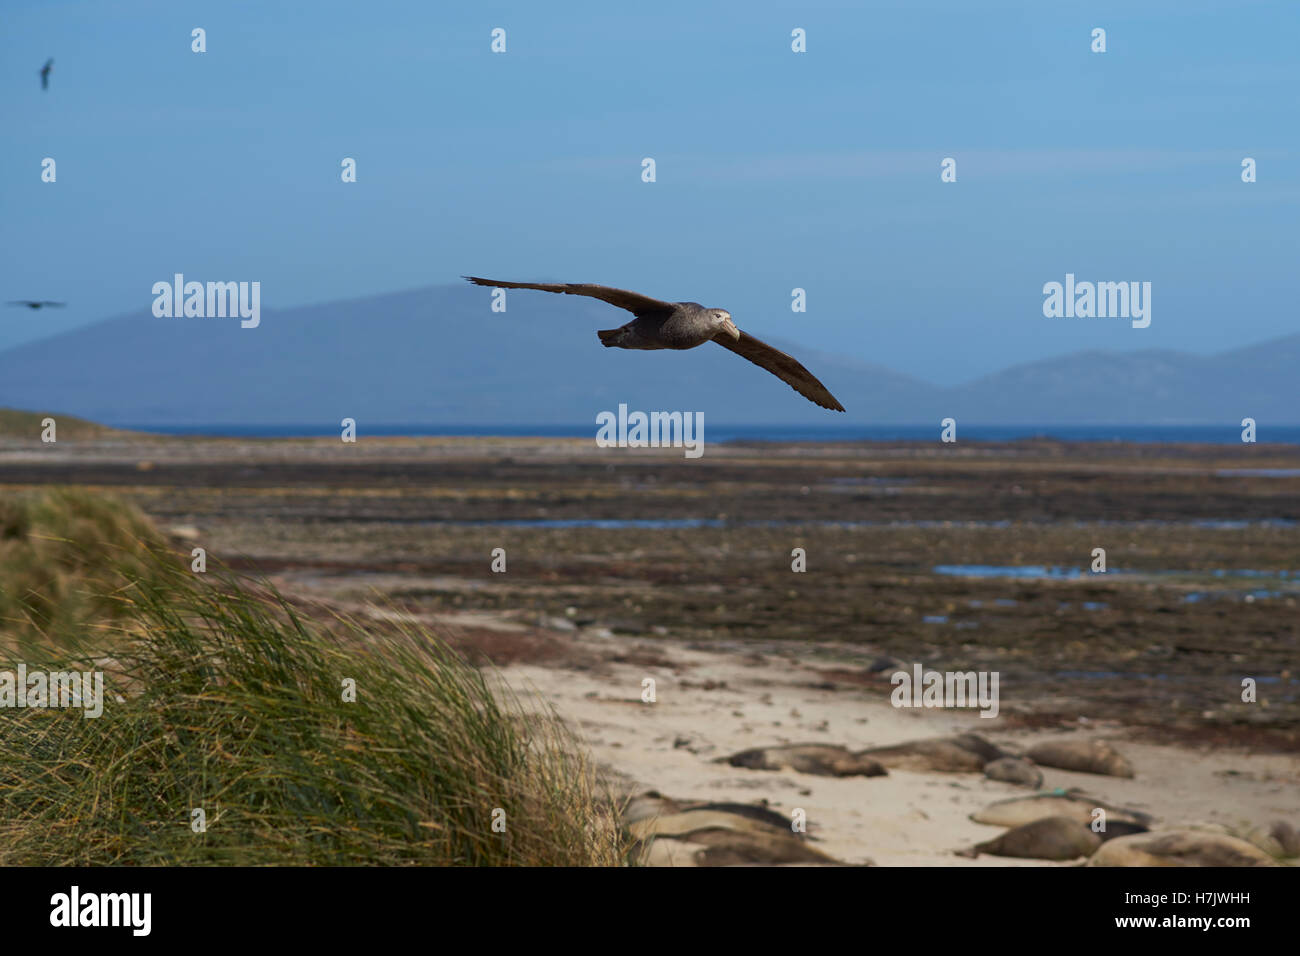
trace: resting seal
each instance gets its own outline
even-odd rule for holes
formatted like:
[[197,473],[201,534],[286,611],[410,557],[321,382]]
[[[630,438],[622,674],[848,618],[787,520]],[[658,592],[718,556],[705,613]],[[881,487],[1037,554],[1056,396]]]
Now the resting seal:
[[790,770],[811,774],[830,776],[884,776],[887,771],[878,760],[851,752],[845,747],[817,744],[803,744],[749,749],[715,761],[749,769],[768,770]]
[[1126,836],[1107,841],[1088,859],[1087,866],[1191,866],[1224,867],[1283,866],[1266,853],[1248,842],[1228,835],[1188,830],[1172,830]]
[[1129,762],[1103,740],[1077,740],[1045,741],[1028,750],[1027,756],[1037,764],[1045,767],[1128,778],[1134,777],[1134,770]]
[[1279,858],[1300,856],[1300,836],[1290,824],[1283,820],[1276,820],[1269,824],[1252,828],[1245,834],[1244,838],[1272,856]]
[[1153,820],[1150,815],[1140,811],[1118,807],[1075,789],[1067,790],[1058,789],[1029,796],[1015,797],[998,801],[971,815],[971,819],[978,823],[1014,827],[1050,816],[1066,816],[1080,823],[1090,824],[1094,818],[1093,809],[1098,808],[1105,810],[1108,827],[1114,823],[1135,823],[1149,827]]
[[1052,815],[1011,829],[994,839],[981,843],[966,851],[958,851],[958,855],[975,857],[982,853],[1006,857],[1027,858],[1051,860],[1069,860],[1091,855],[1102,843],[1102,838],[1087,826],[1070,817]]
[[1106,832],[1099,832],[1071,817],[1053,815],[1011,829],[994,839],[978,844],[969,850],[957,851],[957,855],[975,857],[982,853],[1006,857],[1027,858],[1063,861],[1091,855],[1104,842],[1118,837],[1147,832],[1147,828],[1139,824],[1115,822],[1108,824]]
[[759,807],[744,807],[742,811],[716,809],[723,805],[702,806],[670,815],[647,818],[629,824],[628,829],[637,842],[641,860],[649,865],[684,865],[715,866],[747,863],[776,864],[800,863],[833,864],[840,862],[811,846],[804,837],[793,832],[787,819],[772,811]]
[[1042,786],[1043,776],[1041,772],[1030,760],[1020,757],[1003,757],[985,764],[984,775],[990,779],[1012,783],[1036,789]]
[[886,768],[916,771],[963,772],[980,772],[991,762],[1009,755],[977,734],[961,734],[956,736],[924,739],[891,746],[870,748],[858,753],[876,760]]

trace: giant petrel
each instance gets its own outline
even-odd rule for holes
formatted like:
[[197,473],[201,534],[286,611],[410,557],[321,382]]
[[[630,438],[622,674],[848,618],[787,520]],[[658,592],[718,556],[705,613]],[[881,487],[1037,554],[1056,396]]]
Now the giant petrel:
[[617,329],[597,331],[600,341],[607,347],[649,350],[667,349],[686,350],[712,341],[774,374],[803,396],[821,407],[842,412],[844,408],[818,379],[792,357],[738,329],[729,312],[691,302],[666,302],[633,292],[594,284],[557,284],[512,282],[465,276],[468,281],[481,286],[536,290],[593,297],[630,312],[637,318]]

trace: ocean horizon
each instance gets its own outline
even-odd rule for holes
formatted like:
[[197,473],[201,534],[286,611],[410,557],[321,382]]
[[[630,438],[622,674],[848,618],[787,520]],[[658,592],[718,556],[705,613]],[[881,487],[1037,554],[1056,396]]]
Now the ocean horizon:
[[[958,425],[958,442],[1002,442],[1040,439],[1079,442],[1241,444],[1241,424],[1229,423],[1203,425]],[[771,425],[710,425],[705,434],[706,441],[720,444],[762,441],[789,443],[939,441],[941,429],[937,423],[918,425]],[[594,422],[587,425],[505,425],[369,424],[358,422],[358,434],[385,437],[508,437],[593,438],[598,428]],[[324,437],[339,435],[340,427],[331,423],[253,425],[222,423],[175,425],[112,423],[112,427],[177,436],[265,438]],[[1300,425],[1264,425],[1257,429],[1258,444],[1300,444]]]

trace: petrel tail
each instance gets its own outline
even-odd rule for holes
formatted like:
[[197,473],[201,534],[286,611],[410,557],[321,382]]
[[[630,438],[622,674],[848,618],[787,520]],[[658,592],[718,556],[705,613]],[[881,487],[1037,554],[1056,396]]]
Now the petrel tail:
[[598,335],[602,343],[606,347],[617,347],[623,336],[624,329],[620,328],[619,329],[603,330],[598,330]]

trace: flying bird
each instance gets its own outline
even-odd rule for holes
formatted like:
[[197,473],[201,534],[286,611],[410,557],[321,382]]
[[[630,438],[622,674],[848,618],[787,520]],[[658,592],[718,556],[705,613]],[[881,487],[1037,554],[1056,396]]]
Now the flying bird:
[[49,76],[54,60],[50,58],[39,72],[41,77],[42,89],[44,90],[48,89]]
[[824,408],[843,412],[844,408],[818,379],[792,357],[738,329],[729,312],[691,302],[665,302],[634,292],[593,284],[560,284],[512,282],[462,276],[476,285],[514,289],[528,289],[596,298],[632,313],[636,319],[616,329],[598,331],[599,340],[607,347],[647,350],[669,349],[686,350],[712,341],[772,373],[810,401]]
[[6,304],[25,306],[31,309],[36,310],[45,307],[64,307],[66,303],[53,301],[37,300],[11,300]]

